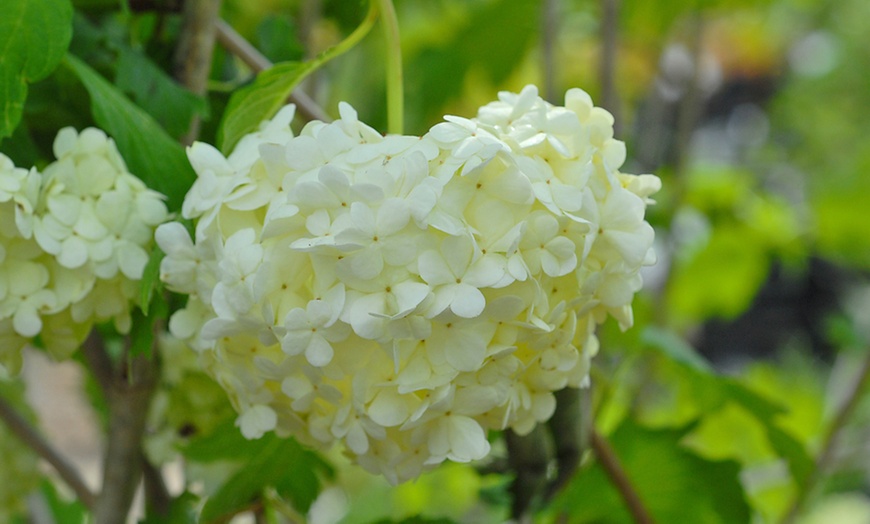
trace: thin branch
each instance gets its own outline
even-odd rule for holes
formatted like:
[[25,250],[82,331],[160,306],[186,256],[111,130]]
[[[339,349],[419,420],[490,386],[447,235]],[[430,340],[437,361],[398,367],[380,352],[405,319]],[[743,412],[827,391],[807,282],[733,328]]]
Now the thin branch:
[[56,450],[52,447],[42,435],[3,398],[0,396],[0,417],[14,434],[24,443],[32,449],[43,459],[52,466],[61,478],[76,494],[78,499],[88,508],[94,508],[96,498],[81,478],[78,471]]
[[625,472],[613,449],[603,436],[593,429],[590,442],[596,456],[607,474],[622,497],[634,519],[639,524],[653,524],[654,521]]
[[[208,80],[211,69],[216,32],[216,21],[218,20],[221,0],[187,0],[184,4],[183,25],[175,55],[175,76],[178,81],[194,94],[201,96],[206,94]],[[191,144],[198,136],[201,124],[201,118],[197,113],[191,122],[189,130],[181,140],[184,144]]]
[[601,50],[599,68],[599,73],[601,80],[601,90],[602,94],[601,105],[614,116],[614,132],[616,136],[620,136],[622,123],[620,102],[616,82],[617,57],[618,53],[618,28],[619,0],[602,0],[601,45]]
[[[258,73],[270,68],[273,64],[265,56],[223,20],[218,19],[216,23],[217,35],[217,41],[228,51],[244,62],[253,72]],[[297,109],[302,116],[309,120],[319,120],[327,123],[332,120],[324,110],[312,99],[303,92],[298,90],[290,95],[290,101],[296,104]]]
[[865,359],[857,376],[851,385],[843,402],[831,422],[824,436],[820,450],[817,456],[812,469],[805,480],[799,487],[792,504],[782,520],[782,524],[791,524],[796,521],[800,512],[813,490],[829,468],[833,460],[838,439],[840,434],[861,400],[862,394],[870,382],[870,349],[868,349]]

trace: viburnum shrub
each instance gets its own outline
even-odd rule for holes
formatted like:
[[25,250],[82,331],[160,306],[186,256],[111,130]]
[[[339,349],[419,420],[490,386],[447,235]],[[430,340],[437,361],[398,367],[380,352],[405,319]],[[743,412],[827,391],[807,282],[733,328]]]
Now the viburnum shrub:
[[[171,315],[169,331],[199,353],[202,366],[224,388],[238,413],[237,424],[247,439],[272,431],[322,449],[339,441],[357,463],[397,484],[445,460],[469,462],[489,453],[488,431],[509,428],[522,435],[550,417],[555,409],[554,391],[588,383],[589,360],[599,351],[594,327],[612,315],[624,329],[632,324],[631,300],[642,284],[640,267],[653,263],[653,230],[644,219],[645,208],[661,185],[657,176],[621,174],[626,146],[613,137],[613,118],[580,89],[568,90],[564,106],[552,106],[530,85],[517,94],[504,92],[471,119],[449,116],[423,136],[383,135],[360,121],[352,107],[342,102],[336,122],[311,121],[295,137],[289,127],[295,108],[289,105],[239,142],[228,158],[206,143],[195,143],[187,152],[198,177],[185,198],[181,216],[194,221],[193,237],[179,221],[158,226],[155,239],[165,253],[160,276],[170,290],[189,296],[186,306]],[[98,200],[75,206],[52,204],[33,227],[38,244],[63,271],[112,266],[93,281],[122,294],[123,282],[141,272],[146,236],[91,232],[85,220],[100,216]],[[162,210],[133,184],[116,198],[141,203],[142,228],[163,221]],[[78,243],[68,239],[79,223],[90,236]],[[32,314],[19,335],[33,335],[38,328]],[[116,308],[99,314],[124,320],[126,309]],[[33,289],[46,289],[49,277],[31,278]],[[111,236],[111,249],[98,243]],[[122,171],[119,159],[107,163]],[[59,158],[73,148],[62,146]]]

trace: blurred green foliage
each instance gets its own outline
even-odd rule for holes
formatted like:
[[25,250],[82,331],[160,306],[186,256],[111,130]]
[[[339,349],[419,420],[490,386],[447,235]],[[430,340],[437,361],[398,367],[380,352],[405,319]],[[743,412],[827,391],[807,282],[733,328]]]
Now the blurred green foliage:
[[[650,217],[658,229],[660,265],[647,274],[648,290],[637,299],[634,329],[624,334],[610,323],[601,330],[602,349],[593,369],[590,418],[610,441],[638,493],[658,522],[779,522],[809,479],[840,394],[862,355],[849,346],[867,344],[870,248],[865,209],[870,185],[870,82],[867,32],[870,4],[864,0],[667,1],[619,3],[615,77],[629,154],[652,136],[666,153],[645,168],[659,173],[665,186]],[[223,114],[270,80],[269,72],[252,84],[253,72],[225,51],[217,49],[207,98],[190,95],[172,80],[172,50],[180,25],[177,12],[135,11],[114,1],[76,1],[73,22],[62,8],[43,22],[46,63],[35,64],[7,59],[32,40],[7,36],[11,18],[0,18],[0,80],[3,100],[0,150],[21,165],[42,165],[50,159],[51,140],[59,127],[100,124],[113,136],[131,167],[149,185],[165,193],[175,211],[193,176],[176,142],[196,116],[205,119],[201,139],[216,144]],[[528,82],[562,91],[577,85],[602,100],[600,66],[604,3],[556,1],[556,25],[545,25],[542,2],[507,0],[404,0],[396,3],[403,36],[407,130],[420,133],[449,113],[467,116],[502,89],[517,90]],[[310,522],[318,522],[317,496],[325,486],[338,486],[346,496],[343,522],[499,522],[508,518],[510,472],[505,469],[505,448],[496,434],[492,462],[480,465],[447,465],[413,483],[394,487],[347,466],[340,456],[321,457],[292,442],[270,436],[248,443],[228,421],[210,428],[178,450],[184,458],[212,472],[214,484],[200,494],[187,492],[173,505],[172,522],[187,522],[195,516],[221,521],[255,503],[268,505],[275,523],[311,511]],[[707,324],[749,317],[774,268],[784,268],[796,279],[808,278],[811,258],[826,260],[845,278],[835,289],[840,307],[825,312],[833,353],[820,355],[798,337],[789,347],[769,347],[774,360],[759,360],[752,354],[700,356],[693,348]],[[317,55],[349,34],[365,16],[367,3],[338,0],[225,0],[222,15],[273,62],[298,61]],[[383,44],[375,32],[354,49],[305,80],[304,88],[333,116],[341,99],[354,104],[364,121],[385,128]],[[867,451],[859,446],[870,427],[870,406],[863,402],[843,435],[848,447],[825,471],[828,482],[811,492],[804,522],[863,522],[870,510]],[[540,522],[632,522],[627,509],[600,462],[587,449],[577,474],[552,502],[536,509]],[[67,501],[47,482],[41,490],[58,522],[81,522],[82,507]],[[547,79],[542,70],[542,32],[554,33],[555,76]],[[284,76],[270,95],[268,111],[297,83]],[[33,2],[3,0],[24,21]],[[74,28],[64,67],[56,68],[66,47],[65,27]],[[224,121],[223,135],[243,132]],[[308,69],[289,62],[278,71]],[[757,119],[740,120],[749,105]]]

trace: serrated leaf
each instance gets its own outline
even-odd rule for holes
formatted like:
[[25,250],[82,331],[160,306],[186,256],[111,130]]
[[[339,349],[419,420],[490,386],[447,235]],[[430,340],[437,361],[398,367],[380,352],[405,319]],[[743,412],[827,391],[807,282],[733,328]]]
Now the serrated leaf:
[[[681,446],[680,441],[691,430],[691,426],[677,429],[655,430],[636,425],[629,418],[608,439],[620,461],[630,482],[656,522],[702,522],[706,524],[750,522],[750,509],[740,482],[740,465],[733,461],[710,461],[702,458]],[[618,492],[598,461],[578,475],[551,505],[553,511],[569,517],[571,522],[626,523],[634,522]]]
[[807,451],[800,441],[776,423],[776,418],[785,411],[781,406],[765,398],[734,379],[718,375],[695,350],[674,334],[657,328],[650,327],[645,330],[641,337],[645,344],[679,365],[690,375],[695,388],[695,398],[705,399],[705,409],[709,411],[718,409],[730,402],[738,405],[751,415],[762,428],[772,449],[787,462],[793,477],[799,482],[806,478],[812,468],[812,460]]
[[173,211],[180,208],[185,194],[195,179],[195,175],[180,144],[174,141],[149,114],[126,98],[119,90],[83,62],[71,55],[67,55],[66,64],[79,78],[91,96],[91,110],[95,120],[115,141],[130,170],[150,187],[168,196],[168,207]]
[[52,72],[64,56],[72,37],[72,6],[69,0],[3,0],[0,4],[0,112],[0,139],[10,135],[20,120],[27,94],[27,83],[40,80]]
[[279,495],[291,501],[296,509],[305,513],[310,507],[320,490],[321,484],[321,476],[332,477],[334,473],[331,467],[314,453],[305,449],[293,439],[282,439],[270,434],[261,439],[264,443],[258,454],[247,456],[247,462],[241,470],[231,477],[205,502],[200,518],[204,522],[222,522],[245,508],[258,498],[265,489],[270,487],[275,489]]
[[269,69],[259,73],[253,83],[235,92],[230,99],[218,132],[217,141],[222,152],[227,156],[241,137],[257,129],[261,122],[270,118],[284,105],[295,87],[309,74],[319,66],[320,62],[315,60],[310,62],[287,62],[276,64]]

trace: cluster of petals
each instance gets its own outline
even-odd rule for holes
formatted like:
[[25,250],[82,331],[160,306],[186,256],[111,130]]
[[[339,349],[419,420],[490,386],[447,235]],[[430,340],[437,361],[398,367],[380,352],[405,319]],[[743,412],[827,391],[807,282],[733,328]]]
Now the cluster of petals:
[[0,364],[13,372],[20,362],[20,348],[38,334],[48,350],[59,356],[67,355],[79,345],[95,322],[113,321],[121,333],[130,330],[130,304],[138,295],[138,284],[148,260],[155,227],[168,218],[162,195],[146,188],[143,182],[129,173],[113,141],[100,130],[89,128],[79,133],[70,127],[58,132],[53,147],[56,159],[41,172],[16,167],[7,157],[0,155],[0,342]]
[[477,118],[448,117],[422,137],[383,135],[358,120],[355,110],[342,102],[336,122],[309,122],[296,137],[288,133],[294,107],[288,106],[242,141],[227,159],[208,144],[196,143],[187,154],[199,177],[184,201],[183,216],[196,222],[193,238],[179,222],[159,226],[155,238],[165,254],[160,275],[171,290],[190,295],[186,306],[171,317],[170,331],[207,357],[208,371],[224,387],[238,413],[237,426],[250,439],[272,431],[320,448],[339,442],[360,465],[395,482],[405,481],[446,460],[469,462],[489,453],[488,431],[510,428],[523,435],[553,415],[556,391],[588,382],[589,359],[598,351],[595,327],[611,315],[625,328],[632,324],[631,300],[641,286],[640,267],[653,262],[653,230],[643,217],[650,195],[659,189],[658,177],[620,174],[626,147],[612,137],[612,117],[579,89],[568,91],[563,108],[546,103],[531,85],[518,94],[501,92],[499,100],[480,108]]

